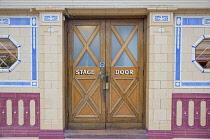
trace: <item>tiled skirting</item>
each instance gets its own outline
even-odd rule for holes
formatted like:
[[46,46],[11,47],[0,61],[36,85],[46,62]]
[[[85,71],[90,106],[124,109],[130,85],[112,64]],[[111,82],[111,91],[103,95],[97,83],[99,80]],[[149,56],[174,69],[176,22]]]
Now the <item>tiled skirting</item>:
[[172,134],[171,130],[148,130],[146,129],[148,135],[147,139],[172,139]]
[[173,138],[210,138],[210,129],[173,129],[172,134],[173,134]]
[[40,130],[39,139],[64,139],[64,131],[62,130]]
[[182,138],[210,138],[210,129],[174,129],[172,130],[147,130],[148,137],[146,138],[149,139],[165,139]]

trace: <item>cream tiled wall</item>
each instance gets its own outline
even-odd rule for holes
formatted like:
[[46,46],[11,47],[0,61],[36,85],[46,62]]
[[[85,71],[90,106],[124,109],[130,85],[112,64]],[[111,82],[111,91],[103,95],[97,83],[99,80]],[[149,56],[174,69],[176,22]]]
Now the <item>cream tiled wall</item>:
[[[62,130],[64,127],[64,122],[63,115],[64,111],[63,76],[63,23],[63,12],[40,12],[39,14],[33,15],[22,14],[18,15],[11,14],[0,14],[0,16],[10,16],[15,17],[24,16],[35,16],[38,18],[37,37],[37,43],[38,49],[37,53],[38,59],[38,77],[39,83],[38,87],[1,87],[0,90],[1,92],[30,93],[40,93],[40,110],[41,108],[40,117],[40,129],[57,129]],[[0,73],[1,80],[31,80],[31,47],[32,49],[31,28],[29,27],[0,27],[0,35],[11,35],[21,46],[21,63],[11,72]],[[59,22],[43,22],[43,15],[55,15],[59,17]]]
[[[41,105],[41,129],[63,129],[64,127],[63,123],[64,119],[63,120],[64,107],[63,102],[64,104],[63,83],[64,83],[63,78],[63,38],[63,28],[64,30],[63,23],[63,16],[62,12],[40,12],[39,21],[39,52],[40,58],[39,63],[40,79]],[[59,17],[59,21],[53,22],[44,22],[42,17],[46,15],[55,15]]]
[[206,27],[207,28],[201,27],[193,27],[191,28],[183,28],[183,32],[182,37],[183,35],[182,48],[183,48],[182,51],[182,80],[209,80],[210,78],[210,74],[203,73],[191,62],[192,60],[192,46],[202,35],[206,35],[210,34],[210,28]]
[[[147,109],[146,107],[147,114],[146,127],[150,130],[170,130],[171,126],[171,110],[172,92],[173,86],[172,88],[173,74],[173,58],[174,48],[173,50],[174,43],[173,14],[173,12],[152,12],[148,15],[147,40],[147,83],[146,99]],[[156,15],[166,15],[170,17],[170,21],[166,22],[154,22],[153,17]]]
[[[209,10],[200,10],[200,12],[197,10],[178,10],[180,11],[175,11],[176,15],[172,12],[151,12],[148,16],[147,39],[147,83],[146,102],[147,106],[146,108],[147,114],[146,127],[150,130],[171,130],[171,113],[172,93],[209,93],[210,89],[201,87],[199,88],[192,87],[186,88],[174,88],[175,60],[174,55],[175,57],[175,22],[174,20],[176,16],[186,16],[197,17],[209,16]],[[182,28],[182,36],[181,68],[182,80],[187,81],[209,81],[210,75],[209,73],[202,73],[192,62],[192,45],[203,35],[209,35],[210,31],[210,27],[204,26],[202,27],[192,27]],[[170,15],[171,18],[170,22],[153,22],[153,15],[162,15],[160,14]],[[191,117],[190,121],[191,123],[193,119]]]
[[[10,80],[8,81],[15,80],[31,80],[31,43],[32,45],[31,38],[32,38],[31,33],[31,27],[27,27],[21,26],[23,27],[18,26],[14,27],[0,27],[0,34],[3,35],[11,35],[21,47],[21,51],[20,49],[21,55],[21,63],[16,66],[13,70],[12,72],[6,72],[0,73],[1,77],[0,81],[1,80]],[[39,92],[39,88],[30,88],[12,87],[2,87],[0,88],[1,92]],[[0,16],[9,16],[7,15],[6,15],[0,14]],[[30,15],[33,16],[38,16],[36,15]],[[11,16],[14,17],[16,16]]]
[[[175,55],[174,46],[174,17],[178,15],[193,15],[181,10],[175,14],[168,10],[164,12],[150,12],[147,17],[148,20],[147,24],[147,76],[146,99],[146,127],[150,130],[171,130],[171,111],[172,93],[209,93],[210,89],[208,89],[174,88],[173,84],[174,82],[174,53]],[[63,55],[64,48],[63,39],[65,39],[63,33],[64,33],[63,14],[62,12],[45,12],[43,11],[36,15],[39,19],[38,34],[38,55],[39,63],[38,62],[39,69],[39,88],[18,88],[14,87],[10,88],[0,88],[2,92],[40,92],[41,104],[41,129],[63,129],[64,125],[63,123],[65,119],[63,118],[64,110],[64,97],[65,97],[63,89],[64,82],[63,73]],[[30,58],[31,32],[30,28],[20,28],[18,27],[10,28],[4,27],[6,28],[0,28],[1,34],[7,34],[12,35],[15,40],[22,46],[21,51],[21,59],[23,60],[13,72],[9,73],[0,73],[2,79],[7,80],[17,79],[24,80],[30,80],[31,75],[30,70]],[[183,46],[182,53],[184,58],[182,62],[183,67],[182,76],[183,80],[209,80],[210,74],[202,74],[191,62],[191,45],[202,35],[210,33],[210,28],[197,28],[193,27],[191,28],[183,28]],[[153,15],[167,15],[171,18],[169,22],[153,22]],[[43,15],[56,15],[60,18],[58,22],[43,22]],[[205,11],[194,13],[197,15],[207,15]],[[135,15],[142,14],[146,14],[145,10],[140,10],[140,13],[135,12]],[[101,14],[107,14],[109,10],[101,10]],[[119,15],[119,13],[124,13],[117,10],[115,15]],[[75,10],[73,13],[78,14],[79,10]],[[139,11],[134,9],[130,14],[131,16],[133,11]],[[90,13],[94,13],[91,10]]]

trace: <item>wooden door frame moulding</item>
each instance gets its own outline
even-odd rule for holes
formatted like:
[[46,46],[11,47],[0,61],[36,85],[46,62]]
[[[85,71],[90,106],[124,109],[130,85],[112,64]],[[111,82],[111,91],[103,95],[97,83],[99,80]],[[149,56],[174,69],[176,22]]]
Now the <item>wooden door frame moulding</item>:
[[[63,50],[64,55],[63,58],[64,56],[63,61],[64,63],[68,63],[67,64],[63,64],[64,66],[64,75],[63,73],[64,79],[63,87],[64,91],[64,102],[65,100],[64,105],[65,105],[64,108],[65,106],[64,111],[64,126],[66,129],[68,122],[68,118],[69,114],[68,109],[69,109],[68,104],[68,89],[69,79],[68,81],[69,74],[68,76],[69,72],[68,68],[69,64],[68,64],[70,60],[68,56],[69,49],[68,47],[69,39],[68,35],[69,35],[68,31],[69,33],[69,24],[68,26],[69,22],[67,21],[65,21],[64,24],[64,31],[65,29],[63,36],[64,34],[63,38],[64,42],[64,50],[63,48],[64,52]],[[66,38],[68,39],[65,39]]]
[[[70,50],[69,46],[68,46],[70,42],[72,42],[70,37],[68,36],[70,35],[69,32],[70,31],[69,24],[71,20],[97,20],[104,19],[102,20],[110,19],[110,20],[114,19],[118,20],[123,19],[137,19],[137,18],[131,18],[133,17],[128,18],[127,16],[120,16],[116,18],[117,17],[113,16],[109,17],[110,18],[104,17],[100,18],[99,16],[84,16],[84,18],[67,18],[64,22],[64,49],[65,47],[63,54],[64,52],[64,57],[63,59],[64,63],[68,63],[66,64],[64,64],[64,78],[65,80],[63,85],[65,92],[64,102],[65,106],[64,115],[65,128],[67,128],[68,127],[69,111],[68,101],[69,99],[68,91],[72,89],[68,87],[71,83],[72,82],[68,79],[73,75],[69,75],[69,73],[73,73],[70,71],[74,68],[70,64],[73,59],[69,57],[69,55],[73,55],[73,51]],[[146,79],[147,73],[146,75],[147,58],[146,60],[147,54],[147,44],[146,40],[147,34],[146,35],[147,29],[147,18],[146,16],[142,16],[138,19],[141,19],[143,20],[143,60],[143,111],[142,115],[143,121],[142,119],[143,126],[142,126],[144,130],[146,127],[146,100]]]
[[147,40],[146,42],[147,38],[147,18],[144,18],[143,21],[143,58],[144,56],[143,61],[143,128],[146,129],[146,111],[147,113],[146,105],[146,101],[150,101],[148,100],[146,100],[146,89],[147,85],[146,87],[147,71],[146,73],[147,69]]
[[129,16],[119,15],[115,16],[117,15],[110,15],[102,16],[104,15],[100,16],[96,15],[92,16],[88,15],[89,16],[81,15],[76,15],[78,16],[74,15],[69,15],[71,16],[65,16],[67,20],[104,20],[111,19],[109,20],[113,19],[117,20],[120,19],[118,20],[125,19],[143,19],[147,17],[146,15],[135,15],[135,16],[133,15]]

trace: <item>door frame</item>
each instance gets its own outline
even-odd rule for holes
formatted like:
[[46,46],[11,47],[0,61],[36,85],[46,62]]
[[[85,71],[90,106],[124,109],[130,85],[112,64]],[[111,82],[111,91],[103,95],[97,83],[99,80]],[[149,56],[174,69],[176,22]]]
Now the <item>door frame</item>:
[[[64,47],[65,47],[64,51],[64,55],[63,59],[64,63],[68,63],[66,64],[64,64],[64,78],[65,80],[63,84],[63,88],[65,93],[65,99],[64,103],[65,107],[64,113],[65,119],[65,127],[68,127],[69,112],[69,101],[68,103],[70,93],[67,93],[71,90],[72,90],[71,86],[69,86],[70,82],[69,77],[71,77],[73,72],[72,71],[73,69],[71,65],[70,66],[70,62],[72,59],[67,55],[73,55],[73,50],[72,52],[68,46],[69,46],[69,42],[72,42],[71,38],[67,35],[69,35],[68,30],[69,32],[69,24],[71,24],[70,20],[102,20],[100,19],[109,20],[113,20],[134,19],[142,19],[143,21],[143,60],[142,58],[143,64],[143,81],[142,85],[143,97],[143,109],[142,116],[143,120],[143,124],[142,126],[144,130],[146,126],[146,82],[147,76],[146,78],[147,62],[147,52],[146,48],[147,42],[146,44],[147,30],[146,32],[147,24],[147,19],[146,17],[142,18],[133,18],[121,17],[115,18],[117,17],[102,18],[94,17],[88,18],[86,17],[81,19],[79,18],[67,18],[64,23]],[[68,39],[65,39],[66,38]]]

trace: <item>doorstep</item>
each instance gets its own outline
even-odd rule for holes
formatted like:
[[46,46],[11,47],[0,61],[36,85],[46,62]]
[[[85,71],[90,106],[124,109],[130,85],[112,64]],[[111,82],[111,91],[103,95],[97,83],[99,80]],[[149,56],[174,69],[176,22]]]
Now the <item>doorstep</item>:
[[146,131],[144,130],[66,130],[64,134],[65,139],[72,138],[105,138],[103,139],[108,138],[125,138],[136,139],[134,138],[142,139],[146,139],[147,137]]

